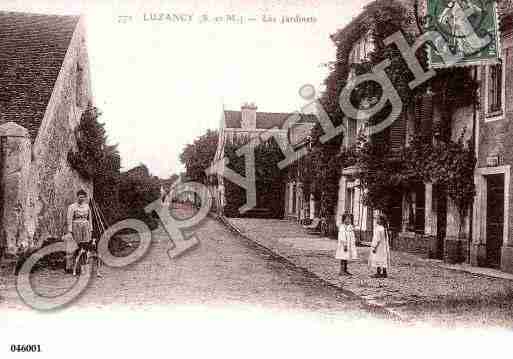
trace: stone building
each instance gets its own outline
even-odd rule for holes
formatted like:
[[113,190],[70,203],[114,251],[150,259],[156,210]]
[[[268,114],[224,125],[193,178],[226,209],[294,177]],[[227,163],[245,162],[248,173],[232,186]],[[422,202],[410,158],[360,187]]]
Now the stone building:
[[55,16],[8,12],[0,12],[0,89],[1,93],[0,104],[1,198],[0,207],[1,211],[0,254],[10,256],[37,248],[49,237],[60,237],[65,233],[66,208],[75,198],[76,190],[83,189],[92,195],[92,183],[83,180],[67,161],[68,152],[77,150],[75,131],[83,112],[92,101],[91,88],[85,29],[82,18],[71,16]]
[[513,211],[512,189],[511,167],[513,163],[513,129],[511,125],[513,118],[513,5],[511,1],[504,1],[499,4],[499,9],[501,29],[501,64],[484,66],[476,70],[476,74],[481,83],[480,100],[480,105],[476,113],[476,140],[475,144],[477,160],[477,168],[475,172],[475,182],[477,194],[474,203],[471,233],[470,260],[473,265],[496,267],[513,274],[513,238],[511,229],[513,225],[513,216],[509,215]]
[[[361,185],[357,175],[360,170],[357,166],[353,165],[341,169],[341,175],[339,183],[338,201],[336,210],[336,214],[349,213],[353,215],[355,229],[360,242],[370,242],[373,229],[375,211],[362,203],[365,192]],[[375,24],[371,18],[368,10],[365,10],[331,37],[337,48],[337,59],[347,58],[348,66],[364,63],[370,60],[369,55],[374,51],[376,46],[373,34]],[[363,135],[368,137],[367,121],[345,117],[343,122],[346,129],[341,147],[341,152],[355,145],[359,137]],[[401,115],[390,127],[383,131],[382,136],[396,148],[400,148],[405,142],[404,132],[406,117],[410,115],[413,110],[412,108]],[[343,41],[347,38],[354,38],[359,34],[348,53],[344,52],[339,45],[339,41]],[[359,105],[359,110],[365,110],[371,107],[377,102],[377,98],[365,98]],[[413,2],[409,0],[396,0],[407,9],[413,10]],[[400,213],[392,219],[391,227],[400,228]],[[348,81],[355,76],[354,68],[348,73]],[[397,208],[401,206],[400,196],[398,196]],[[380,0],[374,1],[379,4]]]
[[[214,158],[214,162],[220,161],[225,155],[225,146],[230,143],[234,143],[239,139],[257,139],[262,140],[262,136],[271,134],[279,141],[293,146],[297,146],[304,142],[317,120],[314,115],[309,115],[285,113],[258,112],[256,104],[242,104],[240,111],[223,111],[219,132],[218,147]],[[261,196],[257,196],[257,202],[262,203],[270,201],[279,201],[284,204],[283,212],[285,217],[298,218],[302,209],[309,204],[304,202],[301,190],[301,185],[296,179],[292,178],[282,185],[280,193],[265,199]],[[216,185],[211,187],[211,191],[215,199],[216,207],[221,209],[226,207],[228,200],[225,191],[225,179],[220,173],[216,180]],[[258,206],[246,215],[265,216],[269,209],[264,206]]]
[[[473,265],[496,268],[513,273],[513,243],[511,231],[513,218],[510,214],[513,209],[511,169],[513,162],[513,131],[509,121],[513,119],[513,6],[511,1],[499,2],[500,34],[501,52],[500,63],[468,67],[467,71],[479,85],[477,104],[456,109],[448,123],[442,122],[442,106],[428,90],[411,108],[406,108],[390,128],[387,135],[392,148],[406,146],[417,131],[424,128],[434,129],[444,126],[449,139],[455,141],[464,133],[464,140],[473,146],[477,162],[474,178],[476,193],[470,214],[461,219],[455,205],[447,195],[443,187],[430,183],[418,183],[405,192],[398,193],[391,225],[396,233],[392,243],[395,249],[411,252],[427,257],[439,259],[449,262],[467,262]],[[357,224],[362,230],[372,229],[372,211],[358,200],[362,190],[354,177],[359,168],[343,168],[340,184],[338,211],[366,213]],[[356,42],[350,57],[351,61],[358,61],[365,58],[369,43],[365,37]],[[348,123],[349,135],[344,144],[350,145],[358,133],[359,124],[353,119],[354,123]],[[352,21],[362,21],[365,17],[364,13]],[[336,36],[344,36],[343,28]],[[409,1],[400,1],[408,5]]]
[[[422,183],[403,195],[401,210],[401,229],[395,244],[396,248],[443,260],[449,262],[466,262],[476,266],[482,266],[496,268],[513,273],[513,242],[509,233],[513,220],[509,215],[512,204],[509,199],[511,194],[510,166],[513,162],[509,119],[513,110],[512,103],[509,99],[513,90],[510,78],[513,74],[513,61],[512,52],[513,45],[512,6],[507,2],[502,2],[499,6],[501,51],[498,64],[491,64],[470,67],[466,70],[479,85],[477,104],[457,109],[446,126],[451,140],[455,141],[463,134],[465,139],[474,149],[477,163],[474,175],[476,193],[470,213],[462,218],[453,202],[447,195],[444,188],[430,183]],[[420,125],[432,128],[444,126],[441,113],[443,109],[434,97],[427,92],[416,106],[415,116],[405,117],[403,133],[404,143],[408,143],[408,139]]]

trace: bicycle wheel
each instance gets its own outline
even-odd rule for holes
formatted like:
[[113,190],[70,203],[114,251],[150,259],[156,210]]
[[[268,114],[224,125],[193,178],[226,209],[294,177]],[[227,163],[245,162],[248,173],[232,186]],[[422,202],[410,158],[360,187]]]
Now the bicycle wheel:
[[76,261],[77,265],[76,272],[77,275],[80,275],[82,271],[82,266],[86,264],[87,257],[86,256],[86,252],[81,251],[78,256]]

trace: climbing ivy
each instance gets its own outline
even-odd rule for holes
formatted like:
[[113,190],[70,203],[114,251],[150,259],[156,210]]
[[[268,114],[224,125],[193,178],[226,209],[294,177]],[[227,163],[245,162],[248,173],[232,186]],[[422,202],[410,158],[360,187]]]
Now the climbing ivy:
[[[261,215],[273,218],[282,218],[284,214],[284,200],[283,196],[285,191],[284,184],[287,177],[287,171],[279,168],[278,163],[285,159],[277,142],[274,138],[271,138],[254,145],[254,162],[256,194],[257,203],[252,215]],[[238,136],[227,142],[225,146],[225,155],[229,161],[228,167],[242,176],[246,177],[246,164],[252,165],[244,155],[240,156],[237,152],[252,140],[249,136]],[[246,203],[246,190],[225,178],[225,193],[226,201],[225,214],[229,217],[237,217],[242,216],[238,209]],[[267,211],[259,214],[255,211],[266,209]]]
[[[362,14],[347,26],[332,37],[337,47],[337,61],[327,64],[331,72],[325,81],[326,89],[322,95],[320,101],[335,126],[341,124],[344,116],[339,105],[339,95],[347,83],[349,74],[353,71],[355,75],[367,73],[376,65],[386,59],[391,61],[385,72],[397,91],[403,103],[403,109],[412,108],[428,91],[441,110],[441,121],[437,130],[438,143],[431,148],[424,147],[432,141],[432,137],[420,139],[425,135],[417,134],[408,149],[392,152],[386,131],[371,137],[370,142],[362,138],[352,156],[341,151],[342,135],[324,144],[318,140],[324,133],[318,124],[313,131],[313,148],[310,167],[312,173],[303,177],[312,177],[312,189],[321,201],[321,208],[328,215],[333,213],[341,166],[357,163],[360,168],[359,178],[366,191],[364,201],[371,207],[389,212],[393,201],[401,191],[423,180],[446,185],[449,197],[453,199],[462,214],[466,213],[473,194],[473,170],[474,166],[472,149],[465,146],[461,139],[455,142],[450,141],[450,123],[456,109],[476,103],[477,84],[470,71],[464,68],[437,70],[436,76],[412,90],[408,85],[414,78],[397,47],[393,45],[385,45],[384,40],[398,30],[412,44],[418,34],[413,10],[405,7],[398,0],[375,0],[366,6]],[[370,36],[374,42],[375,48],[366,61],[358,64],[350,64],[349,56],[355,43],[365,36]],[[352,92],[351,100],[357,108],[363,99],[382,97],[382,89],[376,83],[364,82]],[[389,115],[390,106],[386,107],[369,120],[369,124],[377,124]],[[425,51],[419,50],[417,56],[422,66],[427,70],[427,57]],[[343,157],[343,161],[333,161],[339,156]],[[425,160],[421,162],[412,161],[421,157]],[[418,163],[426,164],[419,167]]]
[[476,161],[471,146],[464,141],[464,131],[457,141],[444,141],[434,140],[429,134],[421,133],[415,134],[408,145],[391,155],[388,144],[381,142],[374,142],[361,138],[356,155],[356,160],[360,170],[357,176],[366,191],[363,199],[365,204],[373,208],[380,210],[389,216],[396,200],[395,196],[411,189],[417,183],[431,183],[445,188],[447,195],[454,203],[458,210],[461,219],[467,215],[475,194],[475,190],[473,178]]
[[460,218],[464,218],[467,214],[475,194],[474,175],[474,171],[476,164],[475,156],[469,143],[465,143],[464,138],[465,131],[463,131],[457,141],[431,141],[421,134],[414,136],[409,147],[404,149],[404,158],[406,165],[410,172],[425,182],[441,185],[446,189],[448,197],[453,201],[458,210]]

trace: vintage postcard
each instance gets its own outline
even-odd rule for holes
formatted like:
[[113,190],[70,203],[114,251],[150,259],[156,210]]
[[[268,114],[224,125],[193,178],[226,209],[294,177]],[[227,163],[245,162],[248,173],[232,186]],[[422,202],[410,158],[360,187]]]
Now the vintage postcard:
[[513,129],[513,50],[513,2],[506,0],[230,0],[208,1],[186,0],[2,0],[0,7],[0,357],[76,358],[111,357],[339,357],[378,358],[487,357],[506,354],[513,335]]

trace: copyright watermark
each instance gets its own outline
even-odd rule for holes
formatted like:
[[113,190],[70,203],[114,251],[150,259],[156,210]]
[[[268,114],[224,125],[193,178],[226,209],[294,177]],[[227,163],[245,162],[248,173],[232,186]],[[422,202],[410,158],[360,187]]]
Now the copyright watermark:
[[[206,174],[221,177],[243,188],[246,193],[246,203],[238,209],[241,214],[256,207],[255,147],[263,141],[274,138],[285,158],[277,164],[281,170],[293,164],[309,152],[305,146],[297,148],[284,133],[288,133],[301,119],[301,114],[310,110],[315,116],[323,132],[319,142],[325,143],[338,136],[347,134],[346,122],[350,119],[359,120],[367,124],[367,134],[371,135],[381,132],[393,124],[402,113],[403,102],[386,71],[391,65],[390,59],[385,59],[367,73],[353,77],[342,90],[338,98],[338,105],[343,114],[343,121],[336,127],[316,95],[315,88],[311,85],[302,86],[298,93],[308,104],[287,118],[282,127],[269,130],[252,139],[236,151],[237,156],[245,158],[244,176],[229,168],[229,159],[224,156],[216,161],[206,170]],[[486,17],[483,12],[489,2],[485,0],[430,1],[428,11],[434,12],[425,18],[431,25],[435,19],[438,25],[426,28],[413,44],[409,44],[402,32],[398,31],[385,39],[384,44],[388,46],[396,46],[413,77],[408,86],[413,90],[436,75],[434,69],[424,69],[416,55],[420,48],[428,47],[446,67],[457,65],[466,56],[472,55],[489,48],[490,32],[483,32],[475,26],[486,24]],[[213,199],[209,189],[200,182],[177,183],[172,189],[172,196],[178,198],[181,194],[190,193],[200,199],[201,205],[192,217],[184,219],[175,218],[160,198],[145,208],[147,213],[156,213],[170,241],[169,258],[173,260],[198,247],[200,240],[195,233],[188,237],[185,230],[193,230],[205,220],[212,207]],[[101,261],[111,267],[122,268],[140,261],[151,247],[152,233],[144,222],[136,219],[128,219],[116,223],[103,233],[98,243],[98,256]],[[56,243],[41,249],[29,257],[22,266],[17,277],[17,291],[24,302],[34,309],[44,311],[62,308],[80,296],[86,290],[91,279],[92,266],[87,266],[78,279],[65,293],[52,297],[44,296],[36,292],[30,278],[34,267],[43,257],[60,252],[73,253],[77,248],[76,243]],[[139,244],[133,252],[124,257],[115,256],[110,250],[109,243],[116,233],[127,229],[137,233]],[[380,86],[381,97],[364,108],[356,107],[351,100],[351,95],[361,84],[371,82]],[[381,123],[370,125],[368,120],[389,106],[391,111]]]
[[[252,139],[236,151],[237,156],[244,157],[245,165],[245,177],[229,168],[230,160],[226,157],[217,160],[207,169],[206,174],[220,176],[244,189],[246,193],[246,203],[238,209],[242,214],[256,207],[255,154],[255,148],[258,144],[271,138],[276,140],[285,159],[278,163],[278,167],[282,169],[294,163],[306,155],[308,151],[307,147],[296,148],[290,142],[289,138],[276,130],[288,131],[301,120],[301,113],[305,113],[305,109],[314,107],[316,118],[323,132],[319,142],[325,143],[338,136],[347,134],[346,122],[351,119],[359,120],[366,124],[366,131],[368,136],[382,132],[393,124],[401,115],[404,103],[386,71],[391,65],[391,59],[384,59],[367,73],[352,77],[342,90],[338,98],[338,104],[343,116],[342,122],[336,127],[321,102],[316,97],[315,88],[311,85],[304,85],[299,91],[299,95],[309,103],[299,111],[289,116],[281,128],[276,127],[267,131]],[[412,90],[434,77],[436,73],[433,68],[424,69],[417,57],[417,52],[427,46],[434,53],[440,58],[447,67],[454,66],[464,59],[466,53],[461,51],[453,51],[448,41],[447,36],[436,29],[430,29],[421,34],[411,46],[401,31],[396,32],[384,40],[384,45],[397,47],[413,78],[408,85]],[[478,9],[474,6],[464,7],[453,3],[454,15],[444,14],[444,19],[451,16],[452,21],[458,20],[458,34],[462,36],[467,47],[473,51],[481,51],[486,45],[486,40],[478,34],[469,18],[474,16]],[[372,82],[380,86],[381,94],[379,100],[367,102],[369,106],[357,107],[351,102],[351,95],[358,87],[367,82]],[[386,118],[377,124],[369,124],[369,120],[388,106],[390,110]]]
[[[42,248],[26,259],[17,275],[16,288],[20,297],[27,305],[36,310],[47,311],[58,309],[68,305],[85,292],[92,278],[92,265],[82,266],[83,271],[74,284],[63,293],[56,296],[44,296],[36,291],[31,280],[31,274],[39,261],[43,258],[50,255],[64,252],[71,255],[78,249],[78,245],[73,241],[69,242],[59,242]],[[199,245],[199,238],[195,235],[187,238],[184,231],[199,225],[207,217],[212,205],[212,200],[208,188],[200,183],[190,182],[188,183],[178,183],[172,190],[174,195],[178,196],[183,193],[191,193],[199,197],[201,201],[201,206],[192,217],[183,219],[176,218],[172,215],[169,207],[163,205],[160,198],[144,208],[148,214],[156,213],[170,241],[171,246],[168,252],[170,259],[176,259]],[[152,240],[152,232],[145,222],[135,219],[127,219],[118,222],[106,229],[99,241],[97,246],[99,259],[106,265],[115,268],[122,268],[134,264],[143,258],[149,250]],[[129,230],[136,233],[139,239],[138,247],[128,255],[123,257],[116,256],[111,251],[109,244],[114,235],[123,230]]]

